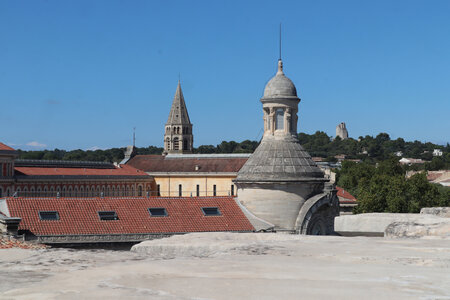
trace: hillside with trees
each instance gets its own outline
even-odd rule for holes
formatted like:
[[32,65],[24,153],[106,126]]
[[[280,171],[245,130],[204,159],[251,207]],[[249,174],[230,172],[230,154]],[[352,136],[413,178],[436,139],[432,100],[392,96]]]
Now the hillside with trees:
[[379,163],[377,166],[366,163],[357,163],[349,161],[343,161],[341,169],[337,171],[337,185],[348,191],[356,197],[359,203],[354,212],[357,213],[380,212],[405,213],[418,213],[422,207],[446,206],[450,206],[450,188],[435,184],[429,183],[424,172],[416,174],[406,179],[404,168],[400,165],[396,159],[392,158]]
[[[324,132],[318,131],[313,134],[299,133],[298,138],[301,144],[312,156],[321,157],[329,161],[336,161],[335,155],[344,155],[350,159],[360,159],[365,162],[373,164],[393,157],[396,152],[403,152],[403,157],[416,158],[420,158],[428,162],[422,165],[417,165],[409,167],[409,169],[418,170],[429,170],[450,169],[450,145],[443,146],[427,142],[423,143],[419,141],[407,142],[400,138],[392,140],[387,133],[381,133],[374,137],[370,136],[360,137],[356,140],[351,138],[343,140],[338,137],[333,139]],[[75,150],[69,151],[57,149],[53,150],[31,151],[25,151],[19,150],[19,158],[24,159],[69,160],[78,160],[116,162],[120,162],[123,158],[125,148],[114,148],[105,150]],[[245,140],[241,142],[229,141],[224,141],[217,145],[202,145],[194,149],[194,153],[252,153],[260,143],[256,141]],[[141,155],[148,154],[162,154],[163,148],[153,146],[137,148],[137,154]],[[443,151],[442,157],[433,157],[432,153],[434,149],[439,149]]]

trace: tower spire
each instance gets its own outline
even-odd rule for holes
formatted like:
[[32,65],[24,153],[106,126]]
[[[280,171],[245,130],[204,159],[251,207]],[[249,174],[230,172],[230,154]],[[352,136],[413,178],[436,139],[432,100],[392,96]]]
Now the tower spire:
[[192,153],[193,141],[192,128],[192,124],[190,121],[180,82],[180,75],[179,78],[178,83],[167,122],[165,126],[164,145],[164,153]]

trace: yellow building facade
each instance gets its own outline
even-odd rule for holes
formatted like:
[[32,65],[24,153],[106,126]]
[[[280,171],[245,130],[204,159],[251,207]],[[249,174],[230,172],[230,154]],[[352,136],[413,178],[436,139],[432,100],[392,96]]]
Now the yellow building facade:
[[193,174],[159,174],[154,177],[156,185],[156,194],[163,197],[172,197],[176,196],[189,197],[218,196],[236,196],[236,188],[232,181],[237,176],[234,174]]
[[126,163],[145,172],[153,177],[155,181],[155,190],[151,190],[151,195],[155,196],[170,197],[177,197],[181,196],[186,197],[223,196],[236,196],[237,189],[232,180],[236,178],[238,172],[242,166],[247,160],[250,154],[170,154],[166,155],[137,155],[132,158]]

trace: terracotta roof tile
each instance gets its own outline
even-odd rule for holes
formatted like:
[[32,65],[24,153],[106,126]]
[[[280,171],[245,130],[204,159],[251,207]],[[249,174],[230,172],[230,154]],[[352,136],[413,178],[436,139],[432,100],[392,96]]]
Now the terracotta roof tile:
[[175,159],[171,158],[166,158],[161,155],[137,155],[130,160],[127,164],[146,172],[221,172],[238,172],[245,163],[248,158],[180,158]]
[[10,151],[14,151],[16,150],[0,142],[0,150]]
[[83,168],[66,168],[44,167],[15,167],[15,171],[20,173],[24,175],[32,176],[53,175],[83,175],[110,176],[139,175],[144,176],[148,174],[131,166],[122,164],[120,168],[111,169],[107,169]]
[[[177,198],[155,197],[112,197],[110,198],[7,198],[7,203],[11,216],[23,218],[18,230],[28,230],[37,235],[67,235],[100,234],[157,233],[177,233],[223,231],[253,231],[254,229],[232,197],[196,197],[192,198],[184,197]],[[43,221],[39,219],[38,211],[57,211],[59,215],[59,220],[53,221]],[[105,221],[99,220],[98,211],[116,211],[119,220]],[[164,207],[168,213],[168,217],[151,217],[147,208]],[[221,212],[221,216],[204,216],[201,207],[218,207]]]
[[340,199],[340,203],[344,203],[355,202],[358,200],[355,197],[348,192],[344,190],[344,189],[340,187],[336,187],[337,191],[337,195],[339,198]]

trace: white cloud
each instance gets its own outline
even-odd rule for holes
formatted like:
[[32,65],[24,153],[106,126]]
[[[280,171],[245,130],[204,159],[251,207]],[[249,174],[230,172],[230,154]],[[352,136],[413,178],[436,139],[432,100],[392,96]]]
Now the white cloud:
[[36,141],[33,141],[26,144],[28,146],[40,148],[44,148],[48,146],[45,144],[40,143]]
[[97,150],[101,150],[103,149],[97,146],[93,146],[93,147],[86,149],[89,150],[93,151]]

